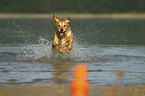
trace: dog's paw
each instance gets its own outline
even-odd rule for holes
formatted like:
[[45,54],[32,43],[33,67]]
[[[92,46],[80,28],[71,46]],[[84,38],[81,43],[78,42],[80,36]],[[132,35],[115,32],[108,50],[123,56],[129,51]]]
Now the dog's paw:
[[62,48],[61,50],[59,47],[58,52],[62,53]]
[[68,46],[67,50],[66,48],[66,53],[69,53],[71,51],[72,47],[73,46]]
[[72,49],[66,49],[66,53],[69,53],[71,50]]

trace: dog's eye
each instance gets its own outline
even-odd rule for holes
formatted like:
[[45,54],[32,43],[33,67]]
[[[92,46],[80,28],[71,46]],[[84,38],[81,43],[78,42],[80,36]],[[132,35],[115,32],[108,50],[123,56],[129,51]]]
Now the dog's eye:
[[59,25],[58,25],[59,27],[61,26]]
[[66,27],[66,25],[63,26]]

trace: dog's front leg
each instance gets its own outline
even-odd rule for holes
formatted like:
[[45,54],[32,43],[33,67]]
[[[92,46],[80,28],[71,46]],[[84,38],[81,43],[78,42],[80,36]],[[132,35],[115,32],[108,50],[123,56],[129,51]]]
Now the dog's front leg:
[[66,50],[66,53],[69,53],[71,51],[72,47],[73,39],[70,39],[68,43],[69,43],[69,44]]
[[53,44],[55,48],[58,52],[62,53],[62,49],[60,48],[59,47],[57,44]]

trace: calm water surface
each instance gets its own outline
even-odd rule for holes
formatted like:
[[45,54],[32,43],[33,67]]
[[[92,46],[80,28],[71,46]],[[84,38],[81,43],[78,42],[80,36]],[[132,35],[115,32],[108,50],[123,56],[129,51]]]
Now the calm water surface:
[[74,36],[74,42],[72,51],[69,54],[65,53],[52,53],[51,47],[54,35],[54,20],[50,18],[0,18],[0,85],[10,85],[29,84],[27,85],[36,84],[44,85],[57,84],[69,84],[73,78],[73,70],[74,66],[78,63],[85,63],[88,67],[88,79],[91,85],[101,85],[106,86],[114,84],[116,80],[116,75],[118,70],[124,70],[125,74],[123,85],[145,85],[145,19],[125,19],[93,18],[89,19],[71,18],[70,26],[73,32]]

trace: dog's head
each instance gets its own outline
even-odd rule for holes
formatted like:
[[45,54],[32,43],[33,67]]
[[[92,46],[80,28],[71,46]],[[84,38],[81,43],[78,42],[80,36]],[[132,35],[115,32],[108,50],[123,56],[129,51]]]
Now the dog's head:
[[59,31],[59,34],[61,37],[65,35],[69,26],[69,24],[68,24],[70,21],[70,17],[66,17],[68,18],[64,20],[60,20],[56,15],[55,13],[53,18],[55,19],[56,23],[55,22],[55,27],[57,31],[58,33]]

